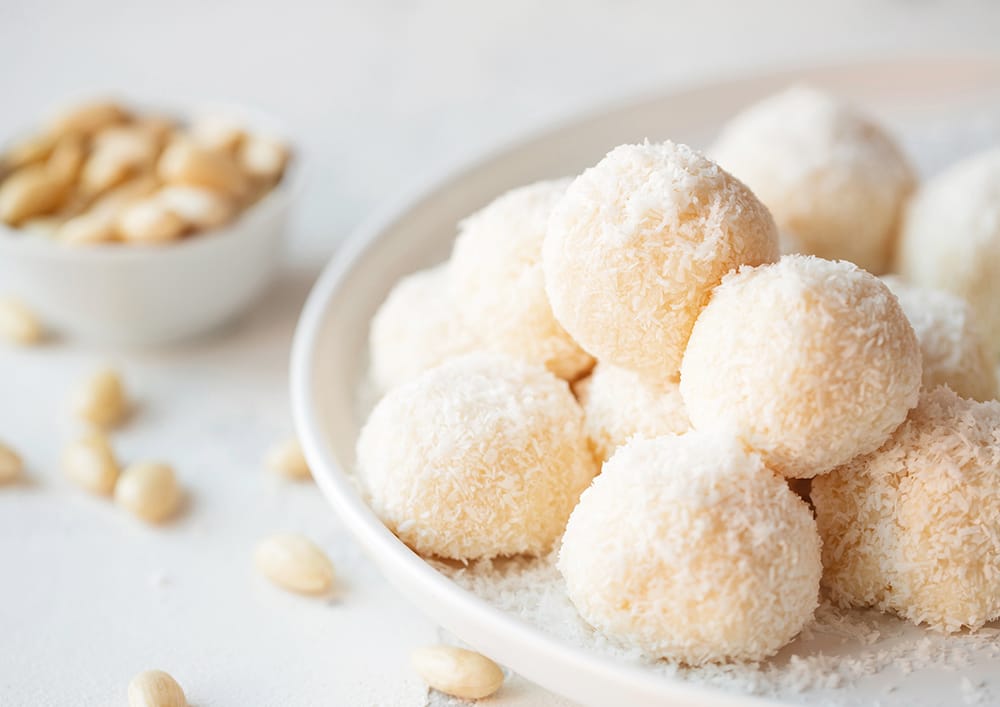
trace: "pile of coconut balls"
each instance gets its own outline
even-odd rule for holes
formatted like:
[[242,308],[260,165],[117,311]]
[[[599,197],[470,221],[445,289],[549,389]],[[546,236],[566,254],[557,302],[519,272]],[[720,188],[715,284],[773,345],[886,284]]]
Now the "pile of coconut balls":
[[1000,149],[973,156],[920,186],[904,154],[885,130],[851,105],[811,88],[797,87],[763,100],[732,119],[705,155],[674,142],[621,145],[574,179],[541,182],[513,190],[462,221],[449,263],[401,279],[374,317],[370,337],[372,381],[383,393],[358,438],[358,478],[374,511],[401,540],[422,555],[464,562],[510,555],[541,556],[555,549],[568,595],[585,621],[613,641],[649,656],[689,664],[762,660],[792,640],[812,618],[821,592],[843,607],[875,607],[946,632],[977,628],[1000,616],[1000,406],[994,369],[1000,349]]

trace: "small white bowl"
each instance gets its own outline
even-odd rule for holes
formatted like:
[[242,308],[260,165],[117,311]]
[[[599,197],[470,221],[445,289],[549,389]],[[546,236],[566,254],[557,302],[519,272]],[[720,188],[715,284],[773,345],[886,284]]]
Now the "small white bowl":
[[[299,187],[302,155],[295,153],[281,182],[269,193],[227,225],[163,246],[134,246],[119,244],[88,246],[68,246],[0,225],[0,297],[11,296],[23,301],[55,333],[102,345],[140,347],[161,344],[207,332],[240,314],[270,286],[281,260],[282,240]],[[246,110],[228,107],[212,109],[240,120],[242,124],[284,137],[271,121]]]

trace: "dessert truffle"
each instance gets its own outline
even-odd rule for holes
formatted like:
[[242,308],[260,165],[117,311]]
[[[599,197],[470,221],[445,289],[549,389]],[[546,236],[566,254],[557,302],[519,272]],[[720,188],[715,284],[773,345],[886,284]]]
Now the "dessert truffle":
[[500,354],[479,352],[454,358],[389,391],[374,408],[359,437],[357,449],[359,478],[375,512],[398,537],[420,554],[463,560],[520,554],[536,555],[552,549],[581,493],[597,471],[583,432],[583,414],[567,384],[541,366]]
[[449,295],[446,265],[436,267],[414,273],[403,278],[394,286],[372,320],[369,341],[371,364],[371,378],[375,387],[381,392],[407,381],[424,371],[441,363],[449,358],[481,348],[477,339],[459,319]]
[[451,293],[458,312],[465,324],[488,348],[544,365],[559,377],[573,381],[592,367],[593,359],[574,341],[553,316],[545,290],[541,253],[549,216],[555,203],[564,195],[570,179],[540,182],[508,192],[462,222],[449,267]]
[[756,661],[770,656],[795,637],[811,618],[817,605],[821,570],[819,537],[811,511],[783,480],[766,468],[758,455],[746,452],[734,438],[722,434],[694,431],[684,435],[632,440],[614,454],[571,514],[557,564],[566,582],[568,594],[584,620],[616,642],[654,658],[665,658],[692,665],[733,660]]
[[650,438],[666,434],[680,434],[689,430],[690,426],[677,383],[668,381],[660,384],[646,381],[632,371],[607,364],[598,364],[588,378],[580,381],[573,388],[584,411],[584,425],[595,459],[602,462],[611,456],[614,451],[634,436]]
[[879,450],[857,458],[826,475],[813,480],[812,497],[823,542],[824,580],[832,598],[842,606],[873,606],[899,614],[913,622],[949,632],[965,627],[976,628],[1000,616],[1000,491],[1000,404],[996,400],[983,403],[962,399],[944,385],[923,395],[920,404]]
[[930,390],[945,383],[960,396],[981,401],[994,399],[998,391],[993,360],[988,351],[970,306],[961,298],[948,292],[906,284],[898,277],[890,276],[883,279],[897,297],[917,336],[922,353],[923,389]]
[[699,429],[727,424],[776,471],[788,477],[808,478],[825,472],[881,445],[917,402],[921,383],[921,355],[917,339],[897,300],[882,281],[849,262],[788,255],[775,264],[742,269],[725,277],[696,323],[683,360],[680,389],[692,425]]
[[596,165],[575,179],[552,211],[543,248],[545,286],[556,318],[583,348],[603,362],[632,370],[653,381],[675,380],[689,333],[712,288],[734,267],[772,262],[778,257],[777,231],[769,212],[742,183],[687,146],[669,143],[618,146]]
[[923,185],[911,201],[906,212],[897,254],[898,271],[907,281],[924,286],[947,290],[967,300],[971,306],[993,357],[1000,355],[1000,215],[1000,147],[963,160]]
[[792,235],[804,252],[831,259],[847,259],[876,274],[884,272],[889,265],[902,208],[915,183],[913,171],[897,144],[881,127],[848,104],[816,89],[799,86],[769,97],[737,114],[725,127],[708,153],[724,167],[746,183],[771,211],[779,228]]

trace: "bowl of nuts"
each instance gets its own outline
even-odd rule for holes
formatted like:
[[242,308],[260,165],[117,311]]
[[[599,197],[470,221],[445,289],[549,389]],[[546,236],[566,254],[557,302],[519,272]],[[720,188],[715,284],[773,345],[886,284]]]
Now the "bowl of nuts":
[[50,331],[106,345],[149,346],[201,334],[231,319],[251,305],[271,283],[279,263],[283,235],[297,189],[299,169],[287,141],[268,119],[232,106],[196,112],[190,121],[109,101],[93,101],[68,108],[34,130],[0,148],[0,298],[34,314]]

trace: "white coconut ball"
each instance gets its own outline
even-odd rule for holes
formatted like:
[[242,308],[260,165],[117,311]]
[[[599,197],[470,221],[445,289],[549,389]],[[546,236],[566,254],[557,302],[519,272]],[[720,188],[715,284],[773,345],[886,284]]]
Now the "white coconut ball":
[[798,86],[769,97],[737,114],[725,127],[708,153],[724,167],[746,183],[771,211],[780,230],[789,232],[804,252],[832,259],[847,259],[874,273],[885,272],[890,262],[901,209],[915,182],[913,171],[898,145],[881,127],[848,104],[816,89]]
[[897,253],[897,268],[908,282],[949,291],[967,300],[971,306],[993,357],[1000,355],[1000,222],[1000,147],[966,159],[924,184],[908,205]]
[[584,412],[584,426],[596,460],[603,462],[619,447],[635,436],[650,438],[666,434],[681,434],[689,430],[690,426],[677,383],[669,381],[658,383],[645,380],[632,371],[607,364],[598,364],[588,378],[580,381],[573,387]]
[[546,287],[555,317],[583,348],[603,362],[632,370],[652,380],[675,380],[693,322],[724,274],[739,265],[771,262],[778,257],[777,231],[767,210],[741,182],[686,146],[668,142],[660,144],[622,145],[611,151],[603,160],[575,179],[552,213],[542,253]]
[[554,317],[545,290],[541,253],[549,216],[555,203],[564,195],[570,179],[540,182],[508,192],[462,222],[449,267],[451,292],[459,314],[467,325],[487,347],[544,365],[555,374],[573,381],[592,367],[594,359],[581,349]]
[[874,606],[944,631],[957,631],[964,627],[977,628],[1000,616],[1000,402],[980,403],[963,399],[944,386],[924,394],[908,419],[878,451],[857,458],[813,482],[812,496],[823,541],[824,582],[834,600],[844,606]]
[[691,423],[698,429],[727,424],[764,457],[766,465],[788,477],[809,478],[880,446],[917,402],[921,381],[921,355],[917,338],[897,300],[881,280],[850,263],[807,256],[784,256],[777,264],[745,269],[726,277],[699,318],[692,332],[682,367],[680,389]]
[[584,620],[613,640],[653,658],[665,658],[692,665],[733,660],[755,661],[768,657],[792,640],[811,618],[817,605],[821,569],[819,536],[809,507],[754,454],[748,453],[731,437],[707,432],[690,432],[685,435],[633,440],[618,450],[582,497],[567,526],[558,561],[570,597]]
[[482,347],[478,339],[459,319],[449,294],[446,265],[442,265],[406,276],[396,284],[372,320],[369,339],[371,366],[370,374],[373,384],[381,392],[407,381],[450,358]]
[[562,532],[570,512],[596,472],[583,429],[583,414],[567,384],[540,366],[500,354],[474,353],[450,360],[389,391],[374,408],[359,437],[357,448],[359,478],[375,512],[398,537],[420,554],[462,560],[521,554],[536,555],[548,551]]
[[882,278],[897,297],[917,336],[922,353],[923,387],[927,391],[945,383],[960,396],[982,401],[996,398],[997,390],[994,362],[981,335],[970,306],[961,298],[945,291],[909,285],[897,277]]

